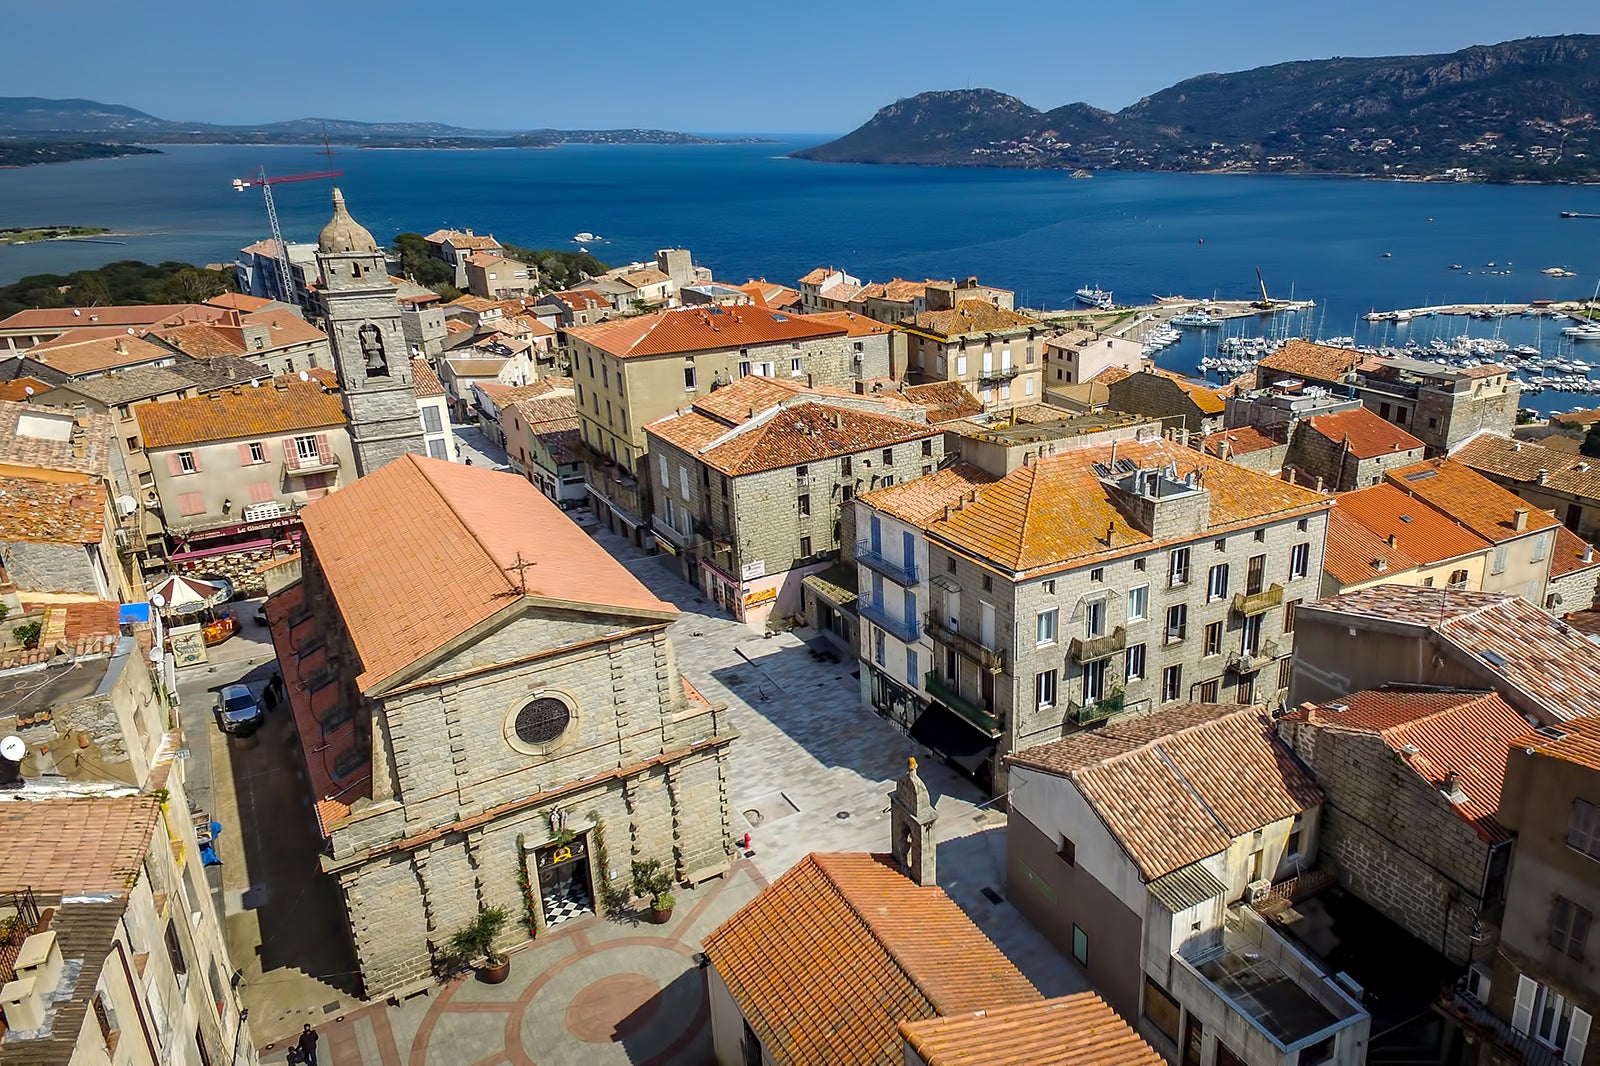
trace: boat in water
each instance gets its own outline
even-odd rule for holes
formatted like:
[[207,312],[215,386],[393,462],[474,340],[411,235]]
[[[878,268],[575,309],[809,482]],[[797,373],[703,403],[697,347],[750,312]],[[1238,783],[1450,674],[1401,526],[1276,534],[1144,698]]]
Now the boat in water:
[[1113,294],[1109,291],[1103,290],[1095,286],[1086,286],[1076,290],[1074,295],[1077,302],[1095,308],[1103,310],[1110,310],[1114,309]]
[[1220,326],[1223,320],[1205,312],[1196,310],[1177,315],[1169,321],[1169,325],[1177,327],[1193,327],[1206,328]]

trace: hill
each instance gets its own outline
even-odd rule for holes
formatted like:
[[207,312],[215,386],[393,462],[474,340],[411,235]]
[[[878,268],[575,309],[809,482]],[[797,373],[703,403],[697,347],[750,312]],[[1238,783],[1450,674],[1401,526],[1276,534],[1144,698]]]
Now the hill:
[[1417,178],[1459,169],[1493,180],[1578,180],[1600,176],[1600,35],[1523,39],[1441,55],[1296,61],[1240,72],[1192,77],[1114,113],[1078,103],[1042,112],[1014,97],[987,89],[928,92],[888,105],[853,133],[794,155],[816,161],[940,165],[1261,172],[1318,172]]

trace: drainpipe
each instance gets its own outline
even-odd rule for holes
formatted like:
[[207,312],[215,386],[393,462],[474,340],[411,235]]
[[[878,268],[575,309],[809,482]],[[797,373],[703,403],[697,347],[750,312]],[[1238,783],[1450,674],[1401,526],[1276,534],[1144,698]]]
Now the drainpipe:
[[112,944],[121,962],[124,973],[129,985],[130,992],[145,1040],[151,1055],[152,1062],[160,1063],[163,1059],[155,1043],[140,997],[140,986],[135,977],[123,943],[120,939],[113,939]]

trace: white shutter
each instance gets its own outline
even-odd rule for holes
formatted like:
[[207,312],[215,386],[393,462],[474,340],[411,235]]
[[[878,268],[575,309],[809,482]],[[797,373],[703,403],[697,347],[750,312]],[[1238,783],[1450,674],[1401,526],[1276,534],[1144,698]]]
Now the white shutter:
[[1563,1054],[1563,1061],[1566,1066],[1580,1066],[1585,1055],[1587,1037],[1591,1027],[1591,1015],[1580,1009],[1573,1007],[1569,1031]]
[[1511,1025],[1517,1033],[1526,1035],[1531,1029],[1533,1006],[1538,987],[1537,983],[1526,976],[1519,974]]
[[[690,500],[689,475],[687,465],[679,465],[679,495],[686,503]],[[665,485],[662,490],[665,491]]]

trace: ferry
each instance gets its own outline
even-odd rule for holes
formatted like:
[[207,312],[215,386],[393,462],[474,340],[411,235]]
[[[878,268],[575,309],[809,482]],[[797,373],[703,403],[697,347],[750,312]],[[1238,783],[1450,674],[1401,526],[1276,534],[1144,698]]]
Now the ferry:
[[1170,325],[1178,327],[1193,327],[1206,328],[1220,326],[1223,320],[1199,310],[1184,313],[1174,317],[1169,321]]
[[1106,310],[1114,309],[1113,295],[1110,291],[1102,290],[1096,286],[1086,286],[1077,290],[1074,295],[1078,302],[1097,309]]

